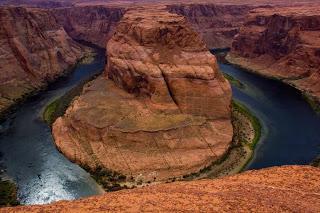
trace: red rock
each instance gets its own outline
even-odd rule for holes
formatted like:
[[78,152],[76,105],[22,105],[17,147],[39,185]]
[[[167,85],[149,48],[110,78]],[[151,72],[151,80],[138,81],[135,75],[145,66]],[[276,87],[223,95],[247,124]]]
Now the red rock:
[[320,183],[319,179],[320,173],[320,169],[306,166],[285,166],[247,172],[228,177],[212,180],[204,180],[163,184],[147,187],[108,193],[98,196],[72,201],[62,201],[47,205],[24,206],[12,208],[6,208],[0,209],[0,212],[109,212],[185,212],[190,211],[195,212],[245,212],[249,211],[256,212],[319,212],[320,208]]
[[7,109],[19,99],[32,92],[44,86],[49,82],[60,76],[83,55],[84,49],[70,38],[64,30],[47,11],[32,9],[28,9],[17,7],[0,7],[0,99],[0,113]]
[[238,33],[241,26],[245,21],[245,19],[250,10],[254,8],[253,6],[243,5],[221,5],[213,4],[199,3],[197,4],[186,4],[168,5],[169,11],[175,13],[185,16],[192,25],[196,31],[200,33],[208,47],[211,48],[226,48],[231,47],[232,42],[234,36]]
[[200,38],[188,25],[184,17],[169,13],[162,8],[135,8],[127,12],[119,24],[113,37],[108,43],[107,50],[108,63],[105,73],[111,80],[101,77],[90,83],[84,90],[82,94],[69,108],[64,116],[56,121],[53,126],[53,134],[57,148],[71,160],[94,169],[100,167],[110,169],[142,181],[166,180],[173,177],[179,177],[193,172],[197,172],[221,157],[229,147],[232,139],[232,126],[230,120],[231,89],[229,84],[223,77],[219,71],[214,57],[209,52]]
[[319,82],[320,78],[320,58],[319,54],[320,48],[320,7],[294,7],[288,8],[257,10],[253,11],[245,25],[241,29],[239,34],[235,38],[231,54],[228,60],[237,64],[264,75],[281,79],[309,95],[315,97],[320,101],[320,86]]
[[80,6],[78,7],[74,7],[60,8],[51,10],[52,14],[57,20],[58,23],[63,26],[67,33],[73,38],[77,40],[81,40],[85,41],[90,42],[101,47],[101,48],[105,48],[107,42],[111,37],[114,32],[114,29],[116,25],[120,20],[125,10],[124,7],[116,7],[94,6]]

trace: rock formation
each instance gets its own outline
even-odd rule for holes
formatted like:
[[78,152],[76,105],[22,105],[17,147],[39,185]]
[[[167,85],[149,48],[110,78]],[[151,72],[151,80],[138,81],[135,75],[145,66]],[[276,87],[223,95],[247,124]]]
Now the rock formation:
[[84,53],[83,47],[73,41],[51,15],[46,11],[34,9],[27,9],[19,7],[0,7],[0,113],[7,109],[15,103],[19,99],[33,91],[45,86],[48,82],[53,80],[62,75],[67,68],[74,64]]
[[240,27],[245,21],[246,16],[250,10],[254,8],[253,6],[243,5],[223,5],[211,4],[200,3],[196,4],[186,4],[168,5],[169,11],[175,13],[185,16],[192,25],[196,31],[200,33],[209,48],[230,48],[234,37],[239,31]]
[[213,180],[205,180],[164,184],[141,188],[120,191],[75,201],[62,201],[48,205],[26,206],[0,209],[0,212],[108,212],[147,212],[151,211],[166,212],[185,212],[189,211],[208,212],[246,212],[249,210],[255,212],[319,212],[320,208],[320,184],[319,180],[320,172],[319,168],[304,166],[286,166],[284,167],[276,167],[255,171],[251,171],[236,175]]
[[111,37],[114,31],[115,26],[120,20],[125,10],[123,7],[116,7],[94,6],[78,6],[76,7],[60,8],[51,10],[52,14],[57,20],[58,23],[63,26],[67,33],[73,38],[77,40],[81,40],[85,41],[90,42],[101,47],[101,48],[105,48],[107,42]]
[[104,76],[97,79],[86,86],[81,96],[74,101],[63,117],[57,119],[53,126],[53,133],[56,145],[69,159],[94,170],[102,167],[118,172],[132,178],[144,181],[166,180],[171,177],[180,177],[190,173],[197,172],[221,157],[228,148],[232,138],[232,126],[230,120],[230,113],[231,91],[230,86],[219,71],[215,58],[210,54],[202,40],[189,26],[184,17],[167,12],[164,8],[135,8],[129,10],[122,19],[107,46],[107,64]]
[[269,9],[261,9],[253,11],[235,39],[233,43],[232,51],[229,57],[229,61],[264,75],[281,79],[320,101],[320,30],[320,7],[312,7],[298,8],[294,7],[292,8],[284,8],[268,10]]
[[44,8],[52,8],[65,7],[69,7],[73,5],[72,0],[1,0],[0,3],[0,5],[13,6],[35,7]]

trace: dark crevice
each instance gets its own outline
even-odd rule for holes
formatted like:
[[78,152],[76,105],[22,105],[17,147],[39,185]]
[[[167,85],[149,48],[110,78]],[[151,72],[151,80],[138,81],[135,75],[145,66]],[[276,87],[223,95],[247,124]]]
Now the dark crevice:
[[181,110],[179,106],[178,102],[173,93],[168,81],[169,81],[168,77],[165,74],[161,68],[159,66],[160,71],[165,83],[169,94],[171,98],[175,104],[178,108],[181,113]]

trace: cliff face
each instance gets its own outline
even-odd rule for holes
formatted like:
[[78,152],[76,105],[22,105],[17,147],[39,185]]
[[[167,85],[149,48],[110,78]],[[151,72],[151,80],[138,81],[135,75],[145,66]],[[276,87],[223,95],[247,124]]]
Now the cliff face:
[[185,16],[195,30],[200,33],[209,48],[224,48],[231,47],[232,42],[233,38],[239,31],[240,26],[245,22],[245,18],[249,11],[249,10],[253,9],[253,6],[239,5],[226,5],[204,4],[182,4],[178,5],[169,5],[168,9],[170,12],[179,14]]
[[1,0],[0,5],[13,6],[24,6],[29,7],[48,8],[52,8],[65,7],[69,7],[73,5],[72,1],[64,0]]
[[73,41],[49,13],[45,11],[35,9],[31,10],[17,7],[1,7],[0,10],[0,98],[0,112],[5,110],[25,95],[46,85],[48,81],[52,81],[62,74],[69,66],[74,64],[82,55],[83,48]]
[[114,35],[107,45],[108,59],[105,75],[111,80],[101,77],[87,85],[84,89],[82,94],[69,108],[65,115],[53,124],[53,133],[56,145],[68,158],[82,165],[88,166],[93,170],[100,167],[116,171],[136,180],[149,181],[165,180],[198,171],[221,157],[228,148],[232,138],[232,126],[230,120],[230,113],[231,91],[229,83],[224,79],[218,69],[215,58],[209,52],[200,38],[188,25],[184,17],[169,13],[162,8],[135,8],[128,11],[119,24]]
[[251,13],[247,21],[234,40],[231,54],[228,59],[232,62],[251,69],[266,76],[279,78],[305,92],[310,95],[320,99],[320,86],[319,82],[320,78],[320,7],[305,8],[286,8],[275,10],[256,10]]
[[163,184],[147,187],[129,190],[120,191],[75,201],[64,201],[42,206],[25,206],[0,209],[0,212],[90,212],[121,212],[125,211],[134,212],[147,212],[154,211],[165,212],[188,211],[211,212],[245,212],[249,210],[256,212],[319,212],[320,206],[320,200],[319,196],[320,190],[319,183],[320,169],[304,166],[285,166],[247,172],[233,176],[212,180],[206,180]]
[[90,42],[99,46],[105,48],[107,42],[111,37],[114,32],[114,29],[116,25],[120,20],[124,13],[125,9],[120,7],[89,6],[88,6],[81,6],[77,7],[61,8],[52,10],[52,15],[57,19],[58,23],[62,25],[68,34],[73,38],[77,40],[82,40]]

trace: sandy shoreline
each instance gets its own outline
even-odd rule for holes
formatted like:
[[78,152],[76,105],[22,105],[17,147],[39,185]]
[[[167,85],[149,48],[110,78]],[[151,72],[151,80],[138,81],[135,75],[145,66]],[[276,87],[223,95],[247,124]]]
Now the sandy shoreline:
[[[254,152],[254,148],[260,137],[261,126],[259,122],[255,116],[250,112],[248,108],[237,102],[233,102],[232,117],[232,121],[234,129],[234,134],[233,141],[231,146],[224,156],[219,160],[215,162],[210,166],[206,168],[202,169],[202,171],[196,174],[189,175],[185,180],[190,180],[210,178],[216,178],[235,174],[241,172],[248,163],[249,163],[253,156]],[[256,124],[259,127],[255,127]]]

